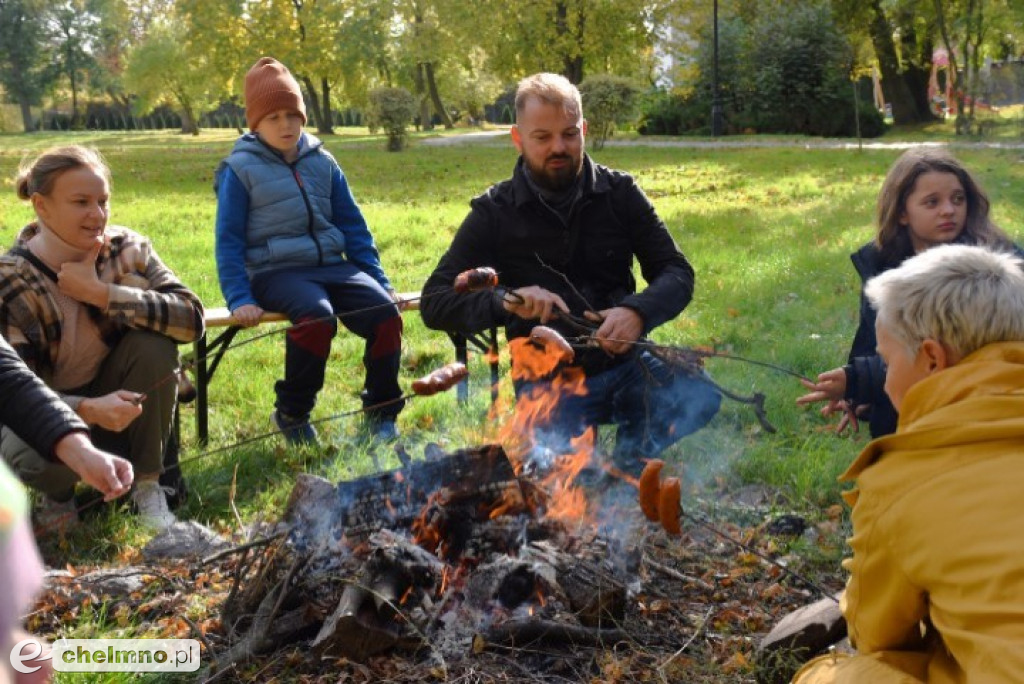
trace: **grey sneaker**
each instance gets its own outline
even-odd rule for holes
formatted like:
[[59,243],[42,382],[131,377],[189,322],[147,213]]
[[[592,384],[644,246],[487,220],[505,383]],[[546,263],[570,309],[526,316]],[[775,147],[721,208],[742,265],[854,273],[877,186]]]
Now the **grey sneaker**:
[[370,436],[377,441],[386,442],[395,441],[401,436],[394,419],[385,418],[378,420],[373,419],[369,420],[367,426]]
[[136,482],[131,495],[132,500],[135,505],[142,523],[148,527],[161,530],[171,525],[177,520],[173,513],[169,510],[166,497],[169,489],[161,486],[158,481],[150,480]]
[[79,518],[74,498],[61,502],[44,496],[38,509],[36,515],[37,528],[40,534],[56,533],[61,534],[78,524]]

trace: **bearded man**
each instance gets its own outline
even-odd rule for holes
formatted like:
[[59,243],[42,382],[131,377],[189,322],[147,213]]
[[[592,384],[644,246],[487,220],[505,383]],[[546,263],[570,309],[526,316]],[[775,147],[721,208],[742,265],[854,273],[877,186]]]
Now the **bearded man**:
[[[560,442],[604,423],[617,426],[612,462],[623,470],[637,475],[644,461],[706,424],[717,412],[722,398],[700,370],[673,368],[643,349],[644,335],[679,315],[693,297],[695,272],[651,204],[630,175],[596,164],[585,151],[586,122],[578,89],[562,76],[542,72],[521,80],[516,95],[516,123],[510,135],[520,155],[511,179],[498,183],[471,201],[471,210],[422,290],[421,313],[426,326],[452,333],[473,333],[503,324],[509,341],[530,336],[536,326],[549,326],[573,343],[575,352],[563,361],[585,373],[585,392],[560,397],[557,408],[545,422],[545,432]],[[452,286],[460,272],[484,266],[496,269],[503,287],[496,291],[457,293]],[[515,382],[517,398],[546,389],[551,377]],[[639,291],[632,271],[635,258],[647,287]]]

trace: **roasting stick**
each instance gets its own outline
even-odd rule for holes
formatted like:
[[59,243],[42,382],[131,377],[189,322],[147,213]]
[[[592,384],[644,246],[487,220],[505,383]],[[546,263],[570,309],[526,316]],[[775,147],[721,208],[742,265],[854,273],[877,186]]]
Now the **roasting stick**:
[[[456,362],[446,365],[412,382],[412,392],[391,400],[307,422],[309,426],[354,416],[421,396],[430,396],[449,389],[468,376],[468,370],[464,364]],[[212,449],[182,460],[166,469],[167,473],[185,464],[194,462],[216,454],[241,447],[280,434],[280,430],[275,430]],[[76,508],[76,515],[100,503],[103,499],[96,499]],[[59,525],[59,521],[54,524],[38,528],[35,533],[42,534]]]
[[664,463],[661,459],[650,459],[645,467],[638,482],[640,507],[645,516],[653,522],[659,522],[669,535],[676,536],[681,534],[680,520],[684,519],[695,524],[751,554],[767,562],[831,600],[838,602],[834,594],[812,580],[792,570],[785,565],[745,543],[723,532],[707,522],[683,510],[681,504],[681,483],[677,477],[669,477],[662,480],[660,476]]

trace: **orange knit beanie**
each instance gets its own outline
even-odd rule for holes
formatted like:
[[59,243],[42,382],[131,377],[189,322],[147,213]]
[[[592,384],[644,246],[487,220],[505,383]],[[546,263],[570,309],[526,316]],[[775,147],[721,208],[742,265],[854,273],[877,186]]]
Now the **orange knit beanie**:
[[250,130],[255,130],[261,120],[270,113],[282,109],[288,109],[299,113],[306,124],[306,111],[299,84],[286,67],[272,57],[263,57],[247,72],[244,85],[246,119]]

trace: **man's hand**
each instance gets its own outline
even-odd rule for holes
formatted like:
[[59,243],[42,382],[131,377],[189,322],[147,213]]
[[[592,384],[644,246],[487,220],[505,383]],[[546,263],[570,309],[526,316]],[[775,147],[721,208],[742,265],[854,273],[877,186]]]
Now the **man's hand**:
[[119,390],[100,397],[83,399],[79,404],[77,411],[82,419],[89,425],[95,425],[114,432],[119,432],[123,430],[142,413],[141,400],[145,398],[141,393],[125,390]]
[[541,324],[546,324],[556,316],[556,311],[569,312],[569,308],[561,297],[543,288],[536,286],[530,286],[514,290],[503,299],[503,307],[508,311],[523,319],[530,320],[539,319]]
[[633,309],[626,307],[616,307],[598,312],[586,312],[585,317],[601,324],[594,336],[602,348],[610,354],[616,355],[628,352],[643,333],[644,323],[642,317]]
[[116,499],[129,491],[133,483],[134,475],[131,463],[124,459],[97,449],[85,433],[73,432],[62,438],[55,447],[54,452],[58,458],[81,478],[83,482],[95,488],[103,494],[106,501]]
[[264,312],[262,308],[254,304],[246,304],[234,309],[231,313],[236,322],[243,327],[252,327],[258,324]]
[[105,242],[100,238],[83,261],[63,263],[57,275],[59,290],[64,294],[80,302],[98,307],[102,310],[106,309],[109,303],[109,286],[98,278],[96,270],[96,262]]

